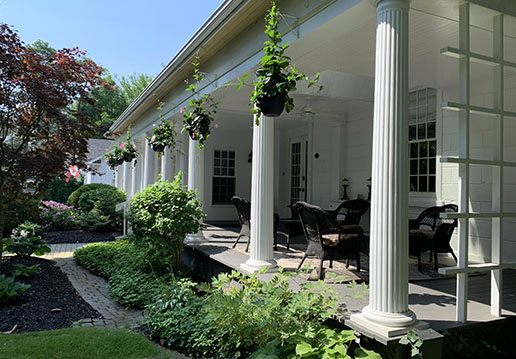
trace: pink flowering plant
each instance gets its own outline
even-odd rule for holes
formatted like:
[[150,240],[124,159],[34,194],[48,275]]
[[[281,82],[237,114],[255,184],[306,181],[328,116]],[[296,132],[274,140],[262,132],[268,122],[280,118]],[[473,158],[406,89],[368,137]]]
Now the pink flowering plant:
[[[191,91],[193,94],[193,98],[188,102],[188,106],[180,109],[184,119],[184,123],[182,133],[188,132],[191,138],[198,141],[200,149],[203,147],[205,142],[210,135],[210,127],[211,123],[214,119],[213,116],[217,110],[218,104],[213,98],[211,94],[201,94],[198,88],[200,84],[205,78],[205,73],[199,70],[199,57],[197,56],[192,64],[194,67],[194,72],[193,77],[195,81],[188,86],[186,91]],[[188,80],[184,81],[188,84]]]
[[138,154],[136,147],[133,141],[131,141],[130,131],[128,129],[126,137],[126,141],[115,144],[104,156],[105,160],[108,164],[111,169],[115,169],[124,162],[130,162],[134,160],[134,165],[136,165],[136,158]]
[[41,221],[43,230],[51,231],[66,230],[79,227],[79,217],[81,214],[75,207],[66,205],[65,204],[53,201],[42,201],[40,220]]
[[164,155],[165,148],[167,147],[172,150],[176,148],[176,139],[177,133],[173,122],[165,119],[163,112],[164,103],[159,102],[158,110],[160,111],[159,117],[162,122],[157,126],[153,127],[151,137],[146,137],[149,142],[149,146],[157,153],[158,157],[160,157]]

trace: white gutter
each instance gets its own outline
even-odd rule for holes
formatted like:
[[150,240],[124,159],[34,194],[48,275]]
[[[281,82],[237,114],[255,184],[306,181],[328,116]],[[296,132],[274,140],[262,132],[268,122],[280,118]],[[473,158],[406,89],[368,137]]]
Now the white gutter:
[[187,61],[194,56],[206,39],[216,32],[219,27],[223,24],[225,20],[246,3],[252,0],[225,0],[206,21],[195,33],[190,39],[165,67],[151,82],[142,92],[128,107],[111,126],[109,130],[105,135],[106,136],[110,133],[114,133],[122,124],[132,116],[135,111],[151,97],[153,93],[161,87],[171,74],[177,70]]

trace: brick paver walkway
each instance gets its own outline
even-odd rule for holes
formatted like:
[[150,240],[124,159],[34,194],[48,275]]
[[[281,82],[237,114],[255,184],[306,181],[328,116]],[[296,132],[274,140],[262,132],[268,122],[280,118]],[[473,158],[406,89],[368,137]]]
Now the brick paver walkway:
[[104,279],[94,275],[74,262],[73,256],[73,252],[77,249],[85,245],[80,243],[67,243],[50,245],[52,251],[43,257],[47,259],[55,260],[57,264],[66,275],[80,296],[102,315],[103,318],[97,319],[86,318],[76,323],[79,326],[89,326],[115,328],[132,328],[143,324],[144,319],[141,311],[135,310],[127,310],[118,304],[110,297],[107,283]]

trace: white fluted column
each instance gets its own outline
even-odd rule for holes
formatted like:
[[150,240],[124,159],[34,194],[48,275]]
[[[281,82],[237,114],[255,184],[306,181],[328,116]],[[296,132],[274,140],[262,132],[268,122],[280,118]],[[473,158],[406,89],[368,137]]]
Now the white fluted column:
[[[204,201],[204,151],[198,147],[199,142],[190,138],[189,139],[188,173],[188,190],[195,190],[201,201]],[[201,229],[197,233],[188,235],[185,242],[192,243],[207,241],[206,240]]]
[[161,160],[161,176],[163,180],[172,181],[173,181],[174,176],[173,175],[173,165],[172,152],[168,146],[164,149],[163,157],[162,155]]
[[137,174],[138,172],[136,166],[134,165],[134,161],[132,161],[131,164],[131,189],[130,198],[131,198],[137,193],[138,189],[138,178]]
[[129,185],[130,187],[129,174],[128,163],[124,161],[122,164],[118,166],[121,171],[122,190],[129,194],[129,189],[130,191]]
[[371,229],[370,234],[370,269],[369,274],[370,292],[369,305],[364,308],[361,314],[353,315],[350,321],[386,337],[401,335],[416,324],[415,314],[408,309],[408,169],[407,120],[408,78],[408,22],[409,0],[374,0],[377,12],[375,86],[372,167]]
[[144,152],[143,175],[143,188],[145,188],[149,185],[155,183],[154,173],[155,153],[149,145],[149,140],[145,138],[144,147]]
[[262,115],[258,126],[254,120],[253,137],[253,146],[252,177],[251,200],[251,257],[240,267],[249,272],[255,272],[265,266],[269,272],[277,268],[277,264],[273,257],[273,212],[274,189],[273,185],[274,171],[274,118],[270,117],[266,117]]

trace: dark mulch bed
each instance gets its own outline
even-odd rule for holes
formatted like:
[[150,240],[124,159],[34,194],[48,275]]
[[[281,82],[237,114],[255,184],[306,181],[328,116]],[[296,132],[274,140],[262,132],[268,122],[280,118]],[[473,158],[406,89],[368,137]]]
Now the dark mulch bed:
[[68,231],[63,231],[43,232],[39,233],[43,241],[48,244],[75,243],[87,243],[109,241],[114,241],[117,236],[122,234],[119,232],[92,232],[84,230],[66,230]]
[[[20,296],[16,302],[0,305],[0,332],[10,331],[17,324],[16,333],[49,330],[71,327],[73,322],[88,318],[101,318],[100,314],[95,310],[78,295],[66,276],[53,261],[32,257],[25,259],[14,257],[5,257],[0,262],[0,274],[10,275],[12,264],[19,263],[29,266],[36,264],[40,264],[40,273],[29,279],[18,280],[32,286]],[[51,312],[56,308],[62,309],[59,311]]]

